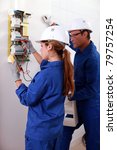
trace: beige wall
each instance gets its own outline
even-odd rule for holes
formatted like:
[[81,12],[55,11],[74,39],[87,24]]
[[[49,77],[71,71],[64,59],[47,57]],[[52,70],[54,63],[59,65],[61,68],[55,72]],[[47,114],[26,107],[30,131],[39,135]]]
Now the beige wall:
[[[94,32],[92,35],[92,41],[93,39],[98,48],[99,46],[99,4],[98,0],[71,0],[18,0],[13,2],[13,0],[0,0],[0,150],[23,150],[24,148],[24,135],[27,109],[19,103],[18,99],[15,94],[15,85],[13,81],[12,77],[7,61],[7,28],[8,10],[11,8],[22,9],[30,13],[32,13],[32,17],[30,19],[30,25],[29,29],[30,37],[36,49],[39,49],[39,45],[34,42],[34,41],[38,39],[40,34],[42,31],[46,26],[42,21],[41,18],[42,15],[47,14],[51,15],[55,18],[57,18],[60,23],[64,25],[72,19],[78,17],[88,19],[92,24],[93,30],[94,28]],[[32,76],[36,73],[39,68],[38,64],[36,62],[31,55],[31,59],[29,67]]]

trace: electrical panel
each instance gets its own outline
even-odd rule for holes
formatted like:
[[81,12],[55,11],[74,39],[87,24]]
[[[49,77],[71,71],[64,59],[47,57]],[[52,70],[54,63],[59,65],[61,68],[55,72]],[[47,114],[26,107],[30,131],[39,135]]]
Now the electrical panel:
[[28,27],[29,25],[29,17],[32,15],[30,14],[20,10],[13,10],[15,11],[11,11],[8,16],[8,56],[11,55],[13,55],[17,63],[21,64],[22,63],[23,63],[27,61],[29,61],[29,57],[30,51],[28,49],[24,49],[22,46],[22,42],[26,42],[25,43],[29,41]]

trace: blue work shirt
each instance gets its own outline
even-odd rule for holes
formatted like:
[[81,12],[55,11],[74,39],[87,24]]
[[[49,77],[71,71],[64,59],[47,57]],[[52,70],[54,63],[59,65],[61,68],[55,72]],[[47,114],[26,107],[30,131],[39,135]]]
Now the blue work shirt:
[[[81,52],[78,48],[76,49],[74,49],[76,52],[74,60],[74,72],[75,88],[75,92],[73,98],[74,99],[76,100],[78,104],[82,104],[82,106],[88,108],[88,106],[99,106],[100,96],[100,56],[93,42],[91,41],[89,45]],[[71,48],[73,49],[73,47]]]
[[63,96],[63,82],[64,72],[63,61],[59,61],[49,62],[45,60],[43,60],[41,64],[41,71],[37,73],[28,87],[24,84],[21,84],[17,90],[16,89],[16,93],[20,100],[21,104],[22,104],[29,107],[28,112],[27,124],[26,131],[25,135],[34,139],[43,140],[48,140],[55,139],[62,131],[63,126],[64,110],[64,104],[65,96]]

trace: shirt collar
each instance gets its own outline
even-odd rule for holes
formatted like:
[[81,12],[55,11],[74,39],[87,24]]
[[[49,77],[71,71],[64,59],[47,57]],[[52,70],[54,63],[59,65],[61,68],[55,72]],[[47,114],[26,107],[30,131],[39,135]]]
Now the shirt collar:
[[47,60],[43,60],[40,66],[42,71],[44,69],[45,69],[49,67],[63,67],[63,61],[62,60],[60,61],[54,61],[50,62]]
[[86,54],[90,52],[88,51],[92,51],[91,50],[94,45],[92,41],[90,41],[89,45],[81,52],[79,48],[77,49],[76,53],[85,55]]

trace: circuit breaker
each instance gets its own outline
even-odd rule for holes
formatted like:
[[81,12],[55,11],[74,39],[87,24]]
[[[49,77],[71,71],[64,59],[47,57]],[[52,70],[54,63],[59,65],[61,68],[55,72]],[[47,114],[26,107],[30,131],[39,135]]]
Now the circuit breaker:
[[20,10],[15,10],[11,12],[10,12],[8,16],[8,56],[11,55],[13,55],[16,61],[16,62],[20,64],[25,62],[28,61],[29,61],[29,57],[30,51],[28,49],[24,49],[22,46],[22,42],[28,42],[29,40],[28,28],[29,22],[28,23],[29,17],[32,15],[30,14]]

